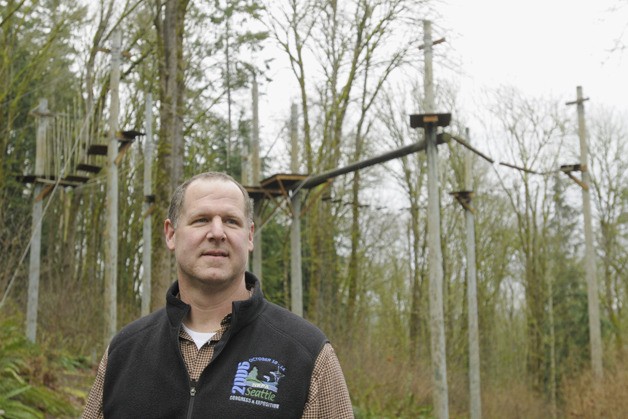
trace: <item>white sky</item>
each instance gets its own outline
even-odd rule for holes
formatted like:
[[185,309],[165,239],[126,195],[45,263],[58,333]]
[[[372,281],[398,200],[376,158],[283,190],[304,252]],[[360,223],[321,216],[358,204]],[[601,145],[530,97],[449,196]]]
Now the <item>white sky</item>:
[[505,84],[516,86],[525,93],[537,96],[566,97],[576,99],[576,86],[581,85],[585,95],[593,102],[628,109],[628,55],[621,52],[610,52],[617,39],[621,37],[628,22],[628,5],[616,11],[611,11],[614,6],[620,5],[621,0],[528,0],[524,1],[492,0],[445,0],[441,8],[443,22],[435,22],[445,33],[432,35],[434,40],[445,36],[448,46],[460,60],[465,74],[459,82],[463,94],[475,88],[489,87]]

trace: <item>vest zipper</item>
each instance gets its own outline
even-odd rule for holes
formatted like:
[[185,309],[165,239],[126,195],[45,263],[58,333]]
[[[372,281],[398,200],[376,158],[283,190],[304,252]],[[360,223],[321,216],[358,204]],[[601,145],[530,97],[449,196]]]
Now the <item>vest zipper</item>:
[[188,407],[188,411],[187,418],[190,419],[192,418],[192,416],[194,404],[196,393],[196,386],[198,382],[195,380],[191,380],[190,383],[190,399]]

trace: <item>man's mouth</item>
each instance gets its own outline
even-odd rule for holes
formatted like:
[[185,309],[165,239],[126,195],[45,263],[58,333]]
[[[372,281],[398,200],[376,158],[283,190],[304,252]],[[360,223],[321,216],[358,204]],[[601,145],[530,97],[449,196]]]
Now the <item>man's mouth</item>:
[[228,253],[227,251],[216,249],[218,250],[211,250],[203,252],[203,256],[222,257],[228,257]]

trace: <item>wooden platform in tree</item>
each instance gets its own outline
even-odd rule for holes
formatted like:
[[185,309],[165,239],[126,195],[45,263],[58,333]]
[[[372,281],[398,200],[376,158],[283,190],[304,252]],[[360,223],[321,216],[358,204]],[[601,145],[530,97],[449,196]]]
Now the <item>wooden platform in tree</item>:
[[[48,185],[57,183],[57,178],[53,175],[39,176],[41,175],[21,175],[17,177],[18,181],[25,183],[35,183],[46,184]],[[78,186],[87,182],[90,178],[82,176],[70,175],[65,177],[58,180],[58,185],[65,187],[71,187]]]

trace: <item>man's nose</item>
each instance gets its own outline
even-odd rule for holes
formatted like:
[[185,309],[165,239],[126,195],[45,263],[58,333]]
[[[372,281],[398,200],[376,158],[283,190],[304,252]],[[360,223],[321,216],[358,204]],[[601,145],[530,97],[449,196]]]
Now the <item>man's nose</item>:
[[214,217],[209,225],[209,229],[207,235],[208,239],[220,240],[224,240],[226,237],[225,232],[222,221],[221,217]]

